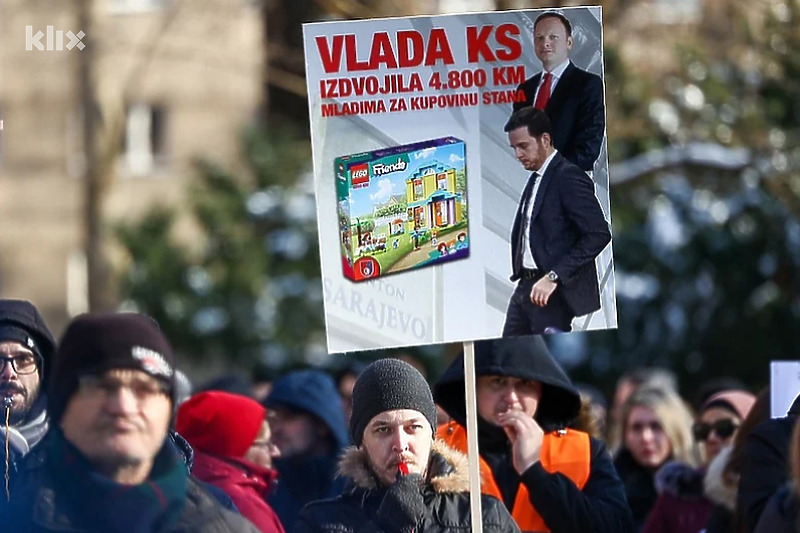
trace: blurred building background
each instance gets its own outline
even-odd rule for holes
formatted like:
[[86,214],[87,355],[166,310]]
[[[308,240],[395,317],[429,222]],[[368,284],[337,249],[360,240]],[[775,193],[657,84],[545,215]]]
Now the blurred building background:
[[[102,0],[82,2],[38,1],[2,1],[0,43],[1,64],[0,106],[4,122],[0,160],[0,210],[3,220],[0,236],[0,291],[4,296],[29,298],[39,305],[55,331],[62,328],[70,316],[90,309],[87,273],[87,198],[90,193],[99,207],[95,215],[104,227],[118,220],[138,218],[157,201],[180,206],[192,181],[191,160],[201,153],[210,159],[236,163],[239,130],[255,119],[262,101],[265,54],[261,10],[253,3],[217,1]],[[54,32],[84,31],[83,43],[92,48],[68,50],[65,36],[62,50],[47,50],[48,26]],[[103,286],[93,307],[107,308],[116,306],[116,296]],[[90,154],[86,149],[87,106],[93,106],[91,125],[95,148]],[[112,259],[113,245],[103,231],[98,242],[108,261]],[[42,31],[41,52],[25,39],[29,27],[32,34]],[[187,219],[180,230],[190,236],[192,227]],[[91,28],[81,18],[89,16]]]
[[[72,315],[90,309],[138,309],[156,316],[193,372],[209,374],[223,367],[249,371],[257,367],[274,371],[305,364],[333,365],[336,361],[325,352],[310,165],[301,24],[308,21],[580,5],[585,2],[532,2],[513,0],[123,0],[47,1],[0,0],[0,199],[0,296],[33,299],[58,334]],[[766,360],[800,357],[800,0],[603,0],[605,75],[619,330],[551,337],[548,342],[574,376],[608,388],[622,371],[635,365],[659,364],[674,368],[688,386],[722,373],[736,375],[755,387],[767,381]],[[85,31],[85,50],[26,50],[26,25],[38,30]],[[421,352],[436,373],[441,348]]]

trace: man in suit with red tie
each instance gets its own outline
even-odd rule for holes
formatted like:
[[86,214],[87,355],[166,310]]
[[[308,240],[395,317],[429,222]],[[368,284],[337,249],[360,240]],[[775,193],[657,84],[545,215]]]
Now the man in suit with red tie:
[[546,112],[553,125],[552,145],[565,157],[584,171],[591,172],[600,152],[605,129],[605,118],[603,84],[600,77],[577,67],[569,60],[569,52],[573,44],[571,23],[564,15],[554,12],[544,12],[534,22],[534,39],[535,53],[542,63],[544,70],[519,85],[526,95],[525,101],[514,103],[514,111],[531,105]]
[[553,126],[545,113],[533,107],[527,107],[513,113],[504,127],[516,157],[531,174],[520,200],[511,235],[513,281],[519,282],[508,304],[503,336],[540,334],[549,329],[570,332],[572,319],[600,309],[599,287],[595,259],[611,240],[610,228],[605,219],[591,179],[585,172],[565,158],[553,145]]

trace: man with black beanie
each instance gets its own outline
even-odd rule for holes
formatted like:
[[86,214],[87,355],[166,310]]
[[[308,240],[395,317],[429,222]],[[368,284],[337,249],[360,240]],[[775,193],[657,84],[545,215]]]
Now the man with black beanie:
[[[567,376],[551,356],[542,338],[531,336],[475,342],[476,395],[478,416],[478,435],[483,493],[500,497],[522,531],[570,533],[629,533],[634,531],[624,489],[604,444],[585,433],[567,427],[580,411],[580,397]],[[455,360],[434,386],[434,399],[454,420],[438,429],[438,436],[457,450],[466,450],[463,355]]]
[[[309,504],[302,509],[294,533],[360,531],[393,533],[460,532],[471,530],[466,457],[435,440],[436,410],[429,386],[420,373],[410,365],[397,359],[382,359],[370,364],[360,375],[353,388],[350,434],[355,445],[347,448],[340,462],[340,473],[349,480],[347,489],[338,497]],[[483,525],[486,533],[519,532],[507,511],[497,499],[482,495]]]
[[50,428],[42,443],[22,464],[11,490],[9,503],[0,507],[0,523],[4,532],[105,531],[140,533],[161,532],[257,532],[247,520],[224,509],[191,478],[180,453],[167,437],[175,404],[174,358],[171,346],[154,321],[147,316],[131,313],[80,315],[69,324],[54,358],[47,394]]
[[0,408],[2,412],[0,434],[4,448],[7,439],[9,444],[9,457],[6,457],[9,470],[14,471],[18,460],[38,444],[47,431],[48,426],[45,396],[40,392],[46,384],[50,364],[55,348],[55,342],[52,335],[36,307],[30,301],[2,299],[0,303]]

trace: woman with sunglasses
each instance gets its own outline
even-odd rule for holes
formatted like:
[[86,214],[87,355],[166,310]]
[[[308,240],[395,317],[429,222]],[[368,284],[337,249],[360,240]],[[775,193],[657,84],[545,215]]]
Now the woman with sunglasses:
[[277,457],[279,452],[272,442],[269,425],[265,418],[267,410],[257,402],[247,397],[219,391],[207,391],[195,395],[179,406],[176,422],[176,430],[196,450],[192,475],[221,489],[229,495],[237,509],[263,533],[286,533],[273,509],[267,504],[266,499],[277,479],[277,474],[272,468],[272,458]]
[[646,533],[699,533],[705,529],[714,503],[704,494],[704,481],[709,463],[718,455],[723,448],[730,445],[743,419],[747,416],[755,401],[755,396],[743,390],[727,390],[714,395],[703,404],[692,428],[692,432],[701,452],[701,466],[697,468],[684,464],[673,462],[665,465],[656,475],[656,485],[660,495],[642,531]]
[[693,416],[681,398],[672,390],[659,387],[645,387],[637,390],[625,401],[620,410],[621,446],[615,457],[614,464],[625,487],[627,500],[632,512],[635,531],[640,531],[658,497],[654,482],[655,473],[663,465],[672,459],[694,465],[696,461],[690,428]]

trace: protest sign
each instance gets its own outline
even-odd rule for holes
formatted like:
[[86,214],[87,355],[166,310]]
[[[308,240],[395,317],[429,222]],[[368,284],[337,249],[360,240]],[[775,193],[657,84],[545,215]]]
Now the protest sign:
[[[531,231],[541,278],[547,269],[562,277],[554,294],[579,311],[570,326],[573,331],[617,327],[611,246],[590,247],[578,237],[565,253],[558,239],[584,230],[587,225],[608,227],[610,216],[602,70],[602,30],[600,7],[559,9],[572,30],[557,43],[552,31],[542,32],[539,46],[534,41],[534,23],[545,9],[304,24],[304,40],[328,348],[332,352],[493,338],[503,335],[509,301],[518,284],[512,277],[512,230],[525,204],[522,197],[531,172],[521,164],[504,128],[514,109],[531,105],[538,94],[543,64],[559,54],[570,59],[555,65],[550,100],[544,109],[553,124],[551,143],[560,156],[581,168],[589,203],[595,202],[600,219],[581,216],[584,204],[566,207],[563,215],[551,210],[544,234]],[[576,285],[600,295],[597,306],[581,304],[586,298],[571,293]],[[541,185],[542,203],[559,187]],[[541,183],[559,183],[546,172]]]

